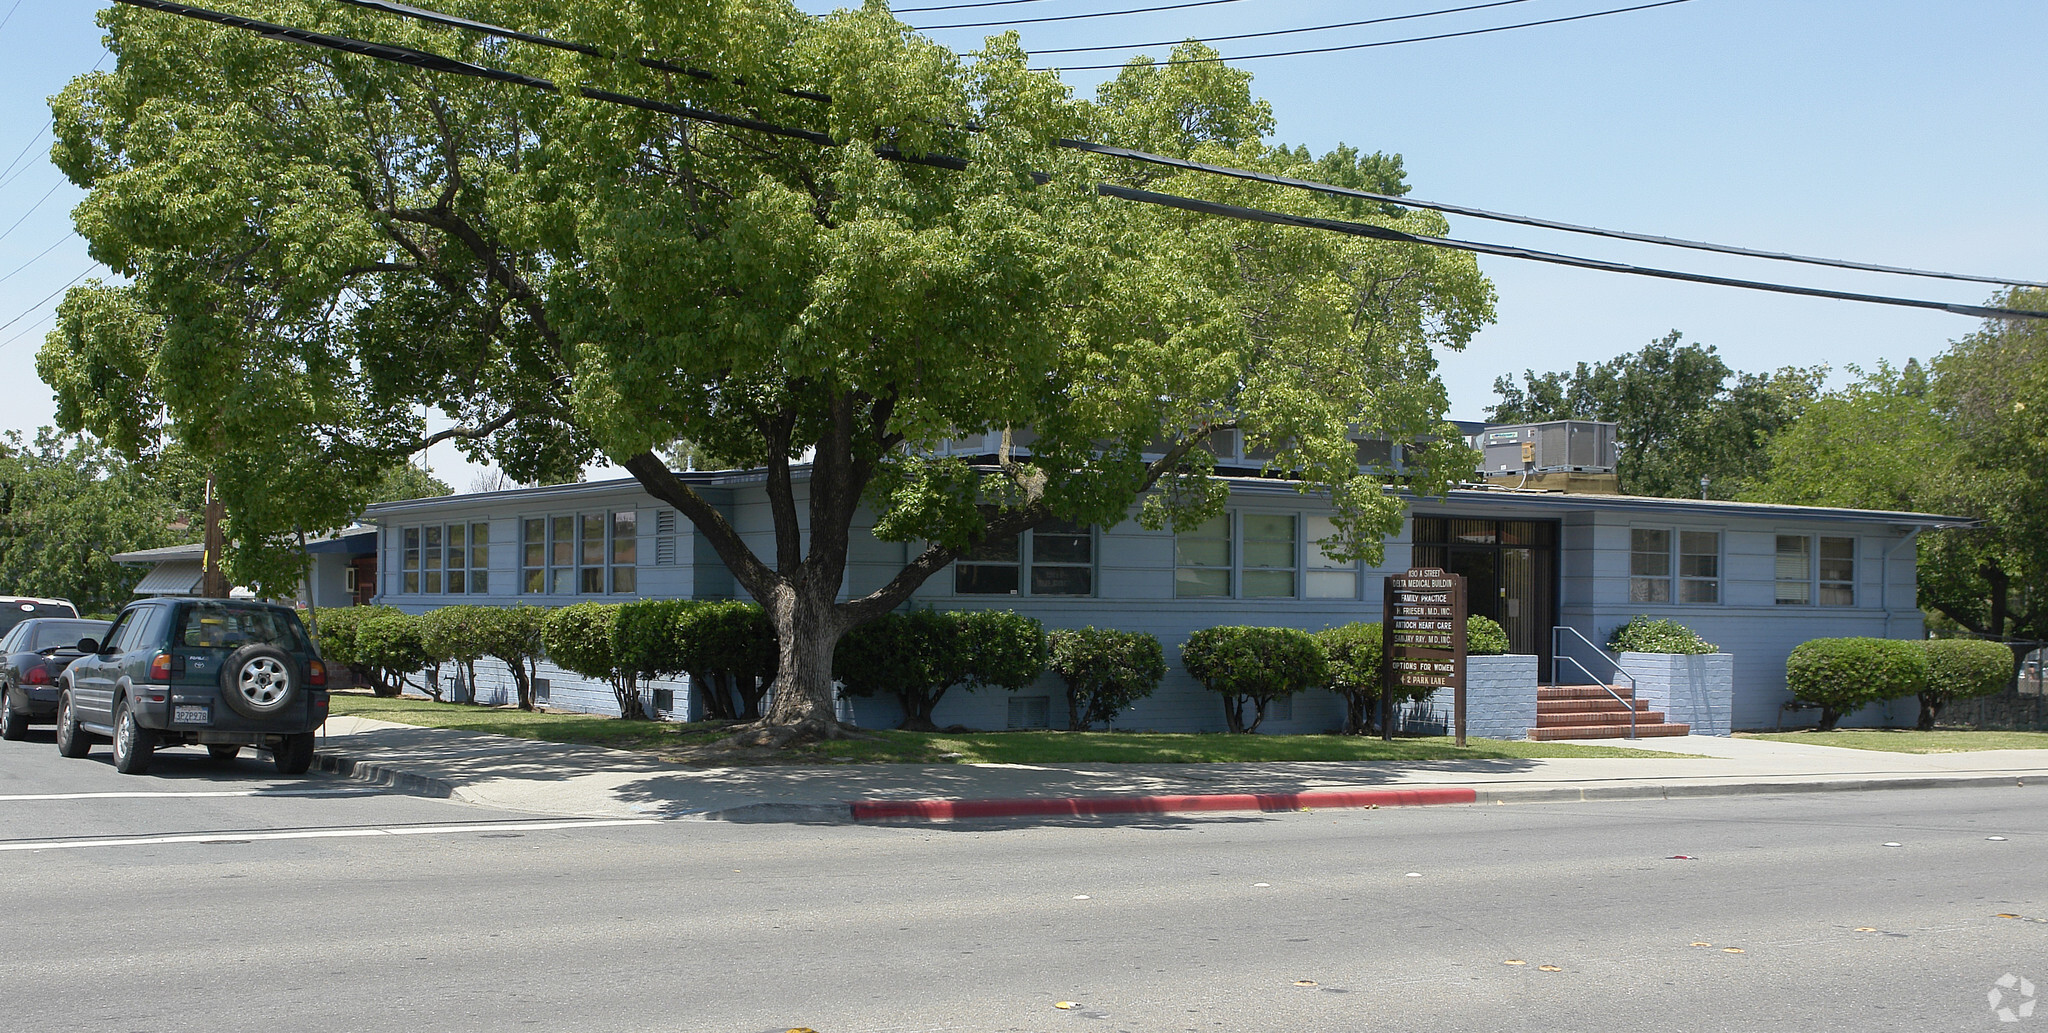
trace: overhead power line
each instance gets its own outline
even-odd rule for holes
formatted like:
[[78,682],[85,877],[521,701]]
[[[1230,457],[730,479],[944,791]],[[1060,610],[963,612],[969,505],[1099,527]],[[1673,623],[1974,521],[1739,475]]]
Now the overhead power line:
[[[1169,59],[1155,63],[1162,65],[1207,64],[1354,51],[1364,49],[1472,36],[1579,21],[1688,3],[1692,0],[1658,0],[1651,3],[1507,25],[1382,41],[1275,52],[1207,58]],[[1062,71],[1105,70],[1122,69],[1123,64],[1075,65],[1034,69],[1041,71],[1057,70]]]
[[0,231],[0,240],[3,240],[17,228],[52,195],[62,183],[60,182],[55,184],[19,218],[4,231]]
[[[1295,226],[1607,271],[1801,295],[1939,310],[1987,318],[2048,318],[2048,312],[1980,306],[1824,290],[1764,282],[1715,277],[1496,245],[1415,235],[1371,225],[1305,217],[1227,205],[1099,183],[1098,192],[1107,196],[1245,220]],[[266,23],[162,0],[116,0],[121,3],[202,19],[282,39],[454,74],[475,76],[562,93],[551,81],[460,61],[421,50],[373,43]],[[824,134],[606,91],[578,90],[576,94],[590,99],[668,113],[681,117],[758,130],[830,146],[839,145]],[[965,160],[946,156],[912,157],[877,149],[885,158],[963,169]],[[1408,203],[1399,198],[1387,198],[1394,203]]]
[[[929,31],[947,29],[992,27],[1070,21],[1188,9],[1237,2],[1242,0],[1190,0],[1186,2],[1158,6],[1010,20],[926,26],[912,26],[917,31]],[[896,13],[912,13],[907,9]]]
[[[921,7],[892,7],[892,14],[900,14],[1010,6],[1026,3],[1046,2],[1046,0],[980,0],[980,2],[932,5]],[[1234,0],[1211,0],[1211,2],[1234,2]]]
[[47,303],[77,283],[96,269],[100,267],[99,263],[94,263],[71,280],[39,301],[29,308],[22,311],[4,324],[0,324],[0,331],[4,331],[22,319],[40,310]]
[[1297,28],[1238,34],[1131,44],[1062,48],[1047,48],[1030,51],[1035,56],[1050,54],[1079,53],[1177,46],[1185,42],[1213,43],[1335,30],[1426,18],[1481,10],[1529,2],[1531,0],[1491,0],[1486,3],[1378,18]]
[[78,234],[73,230],[45,249],[35,257],[12,271],[0,276],[0,282],[3,282],[32,266],[37,262],[63,244]]

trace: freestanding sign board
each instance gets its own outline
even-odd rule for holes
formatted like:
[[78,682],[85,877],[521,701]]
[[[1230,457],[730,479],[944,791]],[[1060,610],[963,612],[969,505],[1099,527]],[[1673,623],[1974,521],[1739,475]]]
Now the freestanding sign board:
[[1455,743],[1461,747],[1466,746],[1466,626],[1467,610],[1466,579],[1438,568],[1413,568],[1386,578],[1383,632],[1383,687],[1381,707],[1383,738],[1391,739],[1391,699],[1396,689],[1454,687]]

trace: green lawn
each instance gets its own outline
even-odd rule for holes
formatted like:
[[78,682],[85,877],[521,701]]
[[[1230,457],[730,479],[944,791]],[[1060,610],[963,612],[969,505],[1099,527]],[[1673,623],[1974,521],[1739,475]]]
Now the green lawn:
[[545,741],[586,744],[654,753],[692,763],[1190,763],[1298,761],[1394,761],[1509,758],[1680,757],[1689,755],[1610,747],[1473,739],[1461,750],[1447,737],[1400,738],[1388,743],[1377,738],[1324,735],[1268,735],[1030,732],[925,733],[872,729],[875,740],[815,744],[776,754],[738,754],[717,748],[725,733],[717,723],[628,722],[597,715],[543,714],[405,698],[387,699],[355,694],[335,694],[331,713],[414,725],[494,733]]
[[2048,732],[1949,730],[1920,731],[1907,729],[1839,729],[1831,732],[1805,731],[1766,733],[1739,733],[1739,737],[1867,750],[1908,753],[1935,753],[2017,749],[2048,749]]

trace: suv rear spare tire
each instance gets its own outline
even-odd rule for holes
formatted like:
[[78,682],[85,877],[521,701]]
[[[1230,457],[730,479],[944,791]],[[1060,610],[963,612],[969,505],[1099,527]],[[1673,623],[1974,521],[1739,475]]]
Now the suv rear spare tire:
[[282,649],[268,644],[250,644],[234,650],[222,665],[220,678],[223,700],[233,710],[247,718],[262,719],[283,712],[297,700],[300,688],[300,678],[296,662]]

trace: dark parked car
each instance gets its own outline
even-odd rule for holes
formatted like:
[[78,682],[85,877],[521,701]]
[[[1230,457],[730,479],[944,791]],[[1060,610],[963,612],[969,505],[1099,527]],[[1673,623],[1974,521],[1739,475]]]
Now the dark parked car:
[[21,621],[41,617],[54,617],[77,618],[79,614],[73,604],[67,600],[9,596],[0,596],[0,633],[4,633]]
[[104,642],[80,642],[84,654],[60,675],[56,740],[62,756],[84,757],[95,736],[112,739],[116,770],[133,775],[145,772],[158,747],[200,744],[218,759],[232,759],[245,745],[269,751],[280,774],[305,773],[313,757],[315,732],[328,715],[325,668],[294,610],[283,606],[244,600],[159,598],[133,602],[118,615]]
[[81,639],[103,637],[110,626],[109,621],[39,617],[20,621],[0,639],[0,739],[17,740],[23,739],[30,721],[48,721],[56,714],[58,694],[57,679],[69,663],[83,654],[76,648]]

